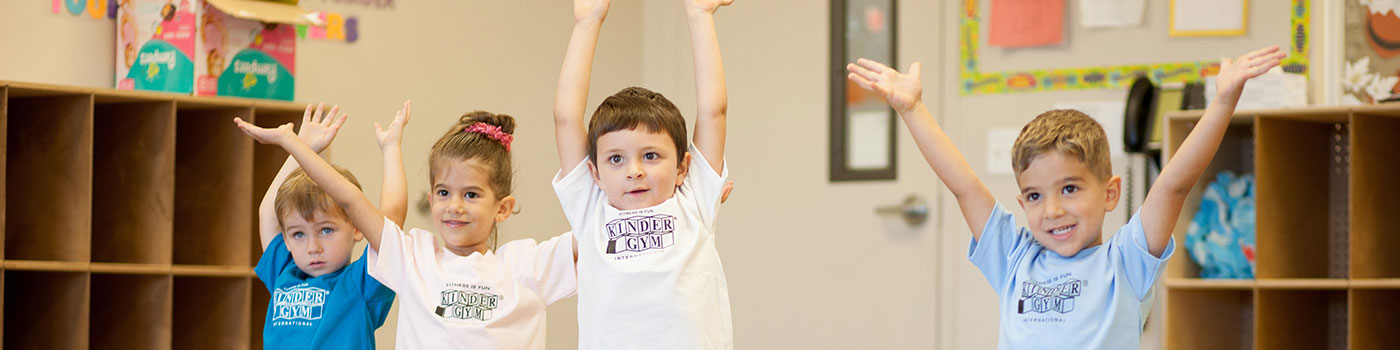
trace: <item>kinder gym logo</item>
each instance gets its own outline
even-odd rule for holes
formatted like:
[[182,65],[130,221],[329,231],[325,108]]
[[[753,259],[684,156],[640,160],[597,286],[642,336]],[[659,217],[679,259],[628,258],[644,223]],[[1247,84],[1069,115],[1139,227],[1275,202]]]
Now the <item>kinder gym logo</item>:
[[1063,283],[1048,286],[1028,281],[1022,283],[1021,298],[1018,304],[1018,314],[1035,313],[1047,313],[1052,311],[1064,314],[1073,311],[1075,298],[1081,294],[1086,282],[1081,280],[1071,279]]
[[491,319],[494,311],[498,306],[500,299],[498,295],[487,293],[477,293],[451,289],[441,291],[441,302],[434,313],[441,317],[453,319],[486,321]]
[[669,247],[674,244],[675,216],[661,214],[650,216],[635,216],[610,221],[606,226],[609,241],[606,253],[613,254],[628,252],[638,252]]
[[301,284],[299,285],[275,290],[272,297],[274,315],[273,320],[318,320],[322,318],[324,303],[329,292],[324,289]]

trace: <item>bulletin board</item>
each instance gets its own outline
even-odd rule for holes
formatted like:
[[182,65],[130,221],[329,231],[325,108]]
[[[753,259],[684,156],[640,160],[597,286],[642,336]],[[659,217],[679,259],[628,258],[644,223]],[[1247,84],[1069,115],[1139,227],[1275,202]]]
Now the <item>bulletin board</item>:
[[[979,48],[983,40],[980,0],[963,0],[963,8],[960,14],[959,39],[959,89],[962,95],[972,95],[1116,88],[1126,88],[1135,76],[1146,75],[1158,83],[1196,81],[1206,76],[1214,75],[1218,70],[1218,60],[1194,60],[1141,64],[1087,66],[1070,68],[1018,69],[1002,71],[982,71]],[[1290,0],[1288,26],[1289,41],[1287,49],[1289,55],[1280,64],[1288,73],[1306,74],[1308,70],[1310,0]],[[1248,51],[1229,53],[1236,56]],[[1145,16],[1161,16],[1150,12]]]

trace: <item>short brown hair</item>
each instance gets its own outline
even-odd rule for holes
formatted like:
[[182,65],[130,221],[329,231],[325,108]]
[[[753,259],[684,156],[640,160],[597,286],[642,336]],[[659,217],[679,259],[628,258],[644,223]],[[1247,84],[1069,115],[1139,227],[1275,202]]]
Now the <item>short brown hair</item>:
[[[303,169],[298,168],[288,176],[277,190],[274,202],[275,211],[279,217],[279,226],[284,225],[281,217],[295,213],[302,216],[305,220],[310,220],[318,211],[327,215],[336,215],[340,217],[348,217],[344,209],[307,175]],[[331,166],[359,189],[360,184],[355,176],[346,169],[336,165]]]
[[641,87],[628,87],[605,99],[598,107],[589,122],[587,135],[588,141],[588,157],[595,165],[597,161],[597,140],[603,135],[617,131],[641,128],[646,131],[655,133],[664,132],[670,137],[677,151],[677,164],[678,168],[688,150],[686,123],[678,108],[661,94]]
[[1013,146],[1012,155],[1013,172],[1018,176],[1028,168],[1033,160],[1040,155],[1053,151],[1076,158],[1085,164],[1099,180],[1108,180],[1111,176],[1111,166],[1108,141],[1105,132],[1099,123],[1087,115],[1077,110],[1067,109],[1046,111],[1039,115],[1022,129]]

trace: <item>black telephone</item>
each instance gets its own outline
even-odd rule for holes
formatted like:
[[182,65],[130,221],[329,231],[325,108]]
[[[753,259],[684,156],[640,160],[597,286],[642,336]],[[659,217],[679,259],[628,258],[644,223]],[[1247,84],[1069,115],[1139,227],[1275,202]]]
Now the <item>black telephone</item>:
[[1157,87],[1146,76],[1139,76],[1134,81],[1130,88],[1124,116],[1124,151],[1132,153],[1140,153],[1146,150],[1152,130],[1152,121],[1156,106]]

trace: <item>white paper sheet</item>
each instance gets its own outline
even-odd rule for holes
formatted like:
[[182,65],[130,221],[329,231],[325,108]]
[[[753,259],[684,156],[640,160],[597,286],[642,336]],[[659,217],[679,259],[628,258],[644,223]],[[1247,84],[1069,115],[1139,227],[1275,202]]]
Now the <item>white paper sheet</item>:
[[1236,35],[1223,32],[1240,31],[1245,30],[1245,0],[1172,0],[1172,32],[1188,32],[1187,35],[1209,35],[1209,33],[1220,33],[1216,35]]
[[1132,27],[1141,26],[1143,18],[1146,0],[1078,0],[1081,25],[1086,28],[1109,28]]
[[[1235,110],[1282,108],[1287,107],[1298,107],[1307,105],[1307,78],[1303,75],[1286,73],[1276,67],[1268,72],[1252,79],[1247,82]],[[1207,106],[1213,102],[1215,95],[1216,76],[1206,77],[1204,93],[1207,98]]]
[[869,111],[853,112],[848,119],[846,136],[847,150],[846,167],[853,170],[860,170],[883,169],[889,166],[889,131],[891,118],[887,109],[878,111]]

